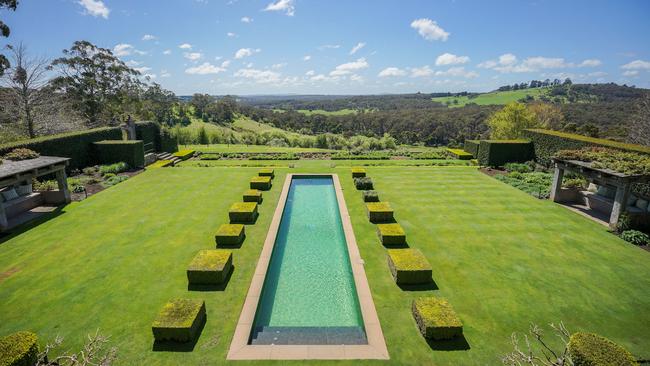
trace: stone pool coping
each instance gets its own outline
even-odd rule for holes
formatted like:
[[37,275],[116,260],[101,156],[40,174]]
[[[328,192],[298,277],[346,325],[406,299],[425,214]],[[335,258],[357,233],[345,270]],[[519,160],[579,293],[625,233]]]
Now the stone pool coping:
[[[286,177],[278,203],[240,315],[227,356],[227,360],[310,360],[379,359],[388,360],[389,356],[382,330],[374,304],[364,268],[363,260],[360,255],[339,179],[337,174],[297,174],[289,173]],[[349,256],[368,343],[367,345],[252,345],[248,343],[263,285],[272,253],[293,176],[331,176],[333,181],[345,236]]]

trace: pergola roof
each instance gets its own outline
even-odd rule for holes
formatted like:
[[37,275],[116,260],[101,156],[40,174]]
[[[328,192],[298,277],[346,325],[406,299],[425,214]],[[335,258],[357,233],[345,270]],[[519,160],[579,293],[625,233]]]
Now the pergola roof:
[[613,170],[593,167],[593,163],[575,160],[553,159],[555,163],[566,169],[582,175],[589,179],[603,180],[616,185],[620,185],[632,183],[646,183],[650,182],[650,175],[632,175],[619,172]]
[[0,187],[7,186],[34,177],[52,173],[58,170],[64,169],[70,159],[68,158],[48,156],[41,156],[37,158],[20,161],[3,160],[0,166]]

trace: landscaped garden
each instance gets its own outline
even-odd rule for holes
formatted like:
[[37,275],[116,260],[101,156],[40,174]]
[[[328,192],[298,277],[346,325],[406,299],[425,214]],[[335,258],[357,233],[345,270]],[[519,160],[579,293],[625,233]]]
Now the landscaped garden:
[[[420,160],[362,160],[237,161],[274,167],[274,186],[264,193],[255,225],[246,225],[244,242],[232,252],[232,274],[224,287],[216,291],[189,291],[186,269],[200,250],[215,248],[215,234],[227,220],[232,203],[239,202],[259,168],[218,166],[227,160],[206,161],[188,160],[173,168],[151,169],[83,201],[70,204],[40,223],[0,239],[0,327],[2,335],[26,329],[37,333],[41,344],[53,341],[57,335],[65,338],[65,349],[80,349],[89,334],[100,333],[110,337],[109,346],[117,348],[118,365],[224,364],[231,340],[287,173],[338,173],[390,357],[389,364],[483,365],[500,363],[503,356],[512,351],[511,332],[526,332],[532,322],[541,326],[562,321],[571,332],[594,332],[612,340],[629,350],[638,359],[650,359],[648,351],[650,292],[649,254],[609,233],[605,227],[546,200],[540,200],[484,174],[470,166],[430,166],[411,166]],[[387,251],[379,240],[377,225],[369,222],[362,193],[355,188],[350,167],[363,165],[381,202],[389,202],[411,248],[418,249],[431,266],[433,283],[418,288],[398,287],[388,266]],[[155,347],[151,327],[163,304],[174,298],[204,300],[208,319],[196,344],[177,348]],[[421,336],[412,314],[412,300],[430,295],[447,299],[463,324],[463,338],[449,343],[428,342]],[[378,364],[386,361],[348,361],[339,364]],[[549,333],[546,338],[556,346],[560,345]],[[326,361],[305,361],[309,364],[330,364]],[[395,227],[381,227],[387,233]]]

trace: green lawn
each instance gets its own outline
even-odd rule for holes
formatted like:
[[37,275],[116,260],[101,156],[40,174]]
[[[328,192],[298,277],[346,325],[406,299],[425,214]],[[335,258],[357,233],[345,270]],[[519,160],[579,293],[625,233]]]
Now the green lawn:
[[183,167],[259,167],[266,166],[287,168],[291,166],[298,169],[318,169],[334,167],[373,166],[468,166],[472,163],[468,160],[445,159],[397,160],[310,160],[308,159],[300,160],[225,160],[187,160],[178,164]]
[[223,153],[227,152],[232,153],[265,153],[304,152],[331,152],[335,150],[312,148],[286,147],[278,147],[263,145],[226,144],[212,144],[210,145],[180,145],[178,149],[191,149],[205,153]]
[[[466,96],[452,97],[440,97],[432,98],[433,101],[449,105],[449,107],[461,107],[469,103],[474,103],[480,105],[504,105],[511,102],[517,101],[529,95],[536,99],[544,95],[548,95],[550,88],[532,88],[530,89],[507,91],[499,91],[481,94],[474,98],[469,98]],[[459,102],[456,105],[454,102],[455,100]]]
[[[118,347],[119,365],[174,365],[223,364],[286,172],[334,172],[340,175],[350,215],[391,358],[389,362],[374,361],[300,362],[311,365],[499,365],[500,356],[510,350],[510,333],[527,330],[531,321],[541,325],[562,320],[571,331],[593,331],[619,342],[637,356],[650,359],[650,254],[607,233],[605,228],[548,201],[541,201],[484,175],[471,167],[367,167],[382,200],[390,201],[412,247],[419,248],[432,264],[437,290],[412,292],[400,290],[393,282],[373,225],[367,221],[360,193],[354,189],[348,166],[330,168],[331,161],[319,161],[292,169],[277,167],[273,190],[266,192],[257,223],[247,227],[247,240],[234,254],[235,271],[224,292],[187,292],[186,267],[198,249],[212,248],[214,231],[226,221],[229,204],[239,200],[256,168],[167,168],[150,170],[79,203],[68,205],[60,215],[16,237],[5,239],[0,245],[0,335],[27,328],[38,333],[42,341],[64,335],[67,349],[77,349],[86,335],[98,329],[111,337],[111,345]],[[151,322],[164,302],[173,297],[203,298],[206,302],[208,321],[193,352],[152,352]],[[415,296],[435,294],[448,298],[462,319],[469,350],[434,350],[420,337],[410,313],[410,302]],[[286,364],[282,362],[232,362],[232,364]]]

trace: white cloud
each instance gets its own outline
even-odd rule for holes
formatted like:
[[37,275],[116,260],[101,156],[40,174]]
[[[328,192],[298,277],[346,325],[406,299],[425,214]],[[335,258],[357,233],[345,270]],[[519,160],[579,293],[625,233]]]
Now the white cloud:
[[507,66],[513,65],[517,62],[517,58],[514,54],[508,53],[500,56],[498,61],[500,65]]
[[149,34],[145,34],[142,38],[143,42],[144,41],[156,40],[158,38],[153,35]]
[[198,75],[217,74],[226,71],[226,69],[221,67],[215,66],[208,62],[206,62],[202,64],[194,67],[189,68],[185,70],[185,73],[190,74]]
[[437,76],[447,76],[458,77],[471,78],[475,78],[479,76],[476,72],[472,71],[468,71],[463,67],[453,67],[445,71],[436,71],[435,74]]
[[359,82],[363,82],[363,77],[359,76],[361,75],[354,74],[350,76],[350,80],[352,81]]
[[129,67],[135,67],[140,65],[142,63],[134,60],[131,60],[124,63]]
[[330,49],[336,49],[340,48],[340,45],[336,44],[335,45],[327,44],[328,45],[323,45],[318,47],[319,50]]
[[438,40],[445,41],[449,38],[450,33],[441,28],[436,22],[427,18],[415,19],[411,24],[411,27],[417,30],[420,35],[427,40],[431,41]]
[[417,68],[412,68],[410,69],[411,73],[411,77],[425,77],[433,75],[433,70],[427,65]]
[[249,23],[253,22],[253,18],[245,16],[240,19],[241,21],[241,22],[245,23]]
[[184,57],[189,60],[194,61],[199,60],[203,56],[201,53],[197,52],[193,52],[187,53],[188,52],[184,53]]
[[389,67],[384,69],[377,75],[380,77],[393,77],[404,76],[406,75],[406,71],[398,68],[396,67]]
[[369,67],[369,65],[365,58],[360,58],[355,61],[346,63],[339,65],[331,72],[330,71],[330,76],[339,76],[343,75],[350,74],[354,71],[360,70]]
[[573,66],[564,62],[566,61],[562,58],[550,58],[538,56],[536,57],[529,57],[523,61],[523,65],[524,65],[532,69],[546,69],[563,68]]
[[352,55],[353,55],[357,52],[364,47],[365,47],[366,43],[364,42],[360,42],[352,48],[349,54]]
[[181,49],[188,49],[186,50],[192,49],[192,45],[188,43],[184,43],[178,46]]
[[235,72],[234,76],[254,80],[255,82],[264,84],[267,83],[276,83],[280,81],[280,73],[274,71],[266,70],[261,70],[249,68],[245,69],[241,69]]
[[128,56],[129,55],[134,51],[134,47],[132,45],[123,43],[121,44],[117,44],[113,49],[113,54],[118,57]]
[[444,53],[436,58],[435,65],[438,66],[447,65],[464,64],[470,61],[470,58],[467,56],[459,56],[449,53]]
[[162,54],[167,55],[169,55],[173,52],[169,49],[166,50],[162,52],[164,53]]
[[638,60],[636,60],[621,66],[622,69],[631,70],[650,70],[650,61]]
[[233,32],[227,32],[227,36],[232,38],[237,36],[237,34]]
[[500,56],[498,60],[489,60],[478,64],[478,67],[490,69],[503,73],[519,73],[534,72],[545,69],[556,69],[576,67],[589,67],[599,65],[600,61],[593,59],[589,59],[578,65],[566,62],[564,58],[552,58],[537,56],[527,58],[520,63],[514,54],[505,54]]
[[587,74],[587,76],[592,77],[602,77],[608,75],[606,72],[600,71],[595,71],[597,72],[592,72]]
[[323,74],[319,74],[317,75],[311,76],[309,80],[314,82],[323,81],[335,81],[339,80],[339,77],[338,76],[332,77],[327,76]]
[[170,74],[167,70],[163,69],[162,71],[161,69],[161,75],[159,75],[163,78],[166,78],[171,77],[171,72]]
[[307,76],[311,76],[315,75],[315,71],[314,70],[310,70],[306,72],[305,75]]
[[577,66],[582,67],[596,67],[601,65],[602,63],[600,60],[596,59],[586,59],[579,65]]
[[142,66],[144,67],[138,67],[133,69],[143,74],[145,74],[147,72],[151,70],[151,68],[150,67],[146,67]]
[[279,63],[272,65],[271,68],[274,69],[280,69],[288,65],[286,64],[288,63]]
[[639,72],[638,70],[628,70],[622,73],[624,74],[622,75],[627,76],[636,76],[640,73]]
[[99,0],[78,0],[78,4],[84,7],[86,13],[92,16],[97,17],[102,17],[106,19],[108,18],[110,11],[106,6],[103,1]]
[[241,48],[243,49],[239,49],[235,54],[235,58],[238,59],[243,59],[241,58],[252,56],[253,54],[261,52],[261,49]]
[[266,8],[262,11],[277,11],[284,12],[288,16],[295,16],[295,9],[294,0],[278,0],[268,4]]
[[303,57],[303,61],[310,61],[312,57],[311,55],[307,55]]
[[226,68],[230,66],[231,62],[230,60],[226,60],[222,62],[221,66],[222,68]]

